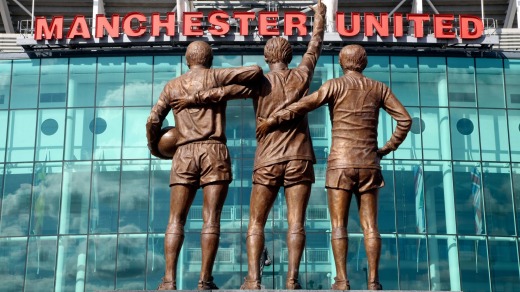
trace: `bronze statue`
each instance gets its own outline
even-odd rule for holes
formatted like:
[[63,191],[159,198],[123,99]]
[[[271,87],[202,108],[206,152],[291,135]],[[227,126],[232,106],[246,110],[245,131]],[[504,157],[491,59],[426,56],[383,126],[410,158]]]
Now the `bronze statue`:
[[[323,105],[328,104],[332,121],[332,144],[327,167],[326,184],[332,229],[331,234],[331,242],[336,268],[335,282],[332,286],[332,290],[346,290],[350,289],[346,268],[346,260],[348,244],[347,225],[348,215],[352,194],[354,194],[358,205],[361,226],[363,230],[365,247],[369,266],[368,290],[382,290],[382,286],[379,282],[378,269],[381,250],[381,240],[377,224],[377,211],[378,189],[384,186],[380,163],[381,158],[397,148],[406,137],[411,125],[411,118],[406,110],[387,86],[380,82],[365,77],[362,73],[367,64],[367,56],[364,48],[358,45],[349,45],[340,50],[339,59],[344,75],[326,82],[316,92],[285,108],[278,111],[257,125],[257,139],[265,140],[282,126],[289,121],[301,119],[306,113]],[[398,123],[390,139],[382,148],[377,148],[377,132],[379,112],[381,108],[388,112]]]
[[[316,161],[311,142],[307,117],[303,115],[290,123],[266,135],[263,140],[258,140],[254,163],[253,182],[250,205],[250,219],[246,242],[248,258],[248,274],[240,289],[261,289],[261,257],[265,243],[264,230],[267,219],[280,187],[284,185],[288,214],[288,222],[287,243],[289,255],[286,289],[302,289],[298,279],[299,267],[305,244],[305,234],[304,223],[306,210],[314,177],[313,165]],[[297,68],[289,69],[288,65],[292,59],[292,47],[286,39],[279,37],[268,39],[264,49],[264,56],[270,70],[256,87],[228,86],[199,92],[189,99],[174,101],[172,106],[179,109],[204,104],[219,104],[228,99],[252,96],[257,120],[261,120],[297,101],[307,93],[322,48],[326,7],[320,2],[312,8],[315,14],[312,36],[301,62]]]
[[237,68],[211,69],[213,57],[211,48],[206,42],[196,41],[187,46],[186,59],[189,71],[168,82],[151,112],[146,126],[147,130],[148,145],[152,154],[161,158],[166,158],[173,153],[170,179],[171,195],[169,220],[166,231],[164,244],[166,265],[164,278],[158,288],[160,290],[176,290],[176,268],[184,237],[184,227],[190,206],[199,187],[203,188],[204,201],[203,206],[203,225],[201,233],[202,264],[198,286],[198,290],[218,289],[213,281],[212,270],[219,242],[221,212],[227,193],[229,184],[232,179],[229,153],[226,145],[225,128],[225,102],[210,106],[179,110],[173,109],[176,127],[167,132],[169,140],[176,144],[176,149],[163,149],[159,142],[164,132],[161,133],[161,124],[170,110],[172,100],[188,98],[197,92],[211,88],[233,84],[241,84],[246,85],[263,77],[261,68],[257,66]]

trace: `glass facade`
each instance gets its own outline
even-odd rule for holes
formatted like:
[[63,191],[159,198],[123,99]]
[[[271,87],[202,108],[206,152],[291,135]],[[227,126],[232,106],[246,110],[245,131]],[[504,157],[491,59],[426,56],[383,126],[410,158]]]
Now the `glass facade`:
[[[149,112],[166,82],[187,70],[183,56],[143,54],[139,56],[91,56],[83,57],[0,60],[0,277],[3,291],[93,291],[103,289],[155,289],[164,271],[163,242],[169,209],[168,180],[171,162],[151,157],[146,146],[145,125]],[[384,289],[423,290],[513,291],[520,286],[519,249],[520,207],[520,59],[410,55],[397,52],[389,55],[370,54],[366,75],[389,85],[414,118],[411,132],[400,148],[381,162],[386,185],[380,192],[379,225],[383,241],[380,272]],[[238,289],[247,269],[245,238],[248,223],[252,168],[256,143],[253,106],[249,99],[228,102],[226,132],[232,160],[233,178],[222,214],[220,246],[214,269],[215,282],[223,289]],[[323,107],[309,113],[310,129],[318,162],[315,166],[316,178],[307,212],[307,244],[300,270],[300,280],[305,289],[328,289],[335,275],[330,244],[330,227],[324,183],[331,128],[328,110]],[[287,270],[286,223],[285,200],[281,189],[266,226],[266,242],[273,264],[264,268],[262,282],[269,289],[283,289]],[[199,190],[189,214],[184,244],[179,263],[177,285],[178,289],[192,289],[196,286],[201,263],[199,237],[202,224],[202,196]],[[356,204],[352,203],[349,221],[348,271],[352,289],[366,289],[367,263]],[[324,82],[341,74],[336,55],[324,54],[319,61],[309,92],[315,91]],[[214,67],[264,64],[263,55],[239,54],[215,56]],[[389,139],[395,124],[385,112],[381,112],[378,138],[381,145]],[[291,66],[295,66],[302,58],[296,55]],[[165,123],[173,126],[173,117],[169,116]]]

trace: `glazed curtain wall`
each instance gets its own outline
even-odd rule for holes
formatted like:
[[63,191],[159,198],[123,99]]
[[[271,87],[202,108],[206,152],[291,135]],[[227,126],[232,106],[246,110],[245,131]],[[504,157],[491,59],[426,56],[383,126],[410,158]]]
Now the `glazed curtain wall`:
[[[145,122],[166,81],[186,71],[182,56],[148,56],[28,59],[0,61],[0,277],[4,291],[92,291],[102,289],[155,289],[163,273],[163,234],[167,221],[169,201],[168,176],[171,162],[151,158],[146,147]],[[380,273],[385,289],[424,290],[510,291],[519,286],[520,170],[520,60],[446,57],[370,56],[366,75],[389,84],[413,117],[412,131],[400,149],[382,161],[386,186],[380,191],[379,225],[383,240]],[[214,270],[215,281],[221,288],[237,289],[246,273],[245,235],[248,222],[252,167],[256,142],[254,114],[250,99],[228,102],[226,131],[232,159],[234,178],[223,210],[221,242]],[[331,128],[328,110],[324,106],[308,115],[318,162],[315,166],[317,180],[313,187],[307,215],[307,246],[300,272],[300,280],[306,289],[328,289],[335,275],[329,236],[330,227],[324,182]],[[288,252],[285,245],[286,211],[283,189],[279,194],[266,228],[267,247],[273,264],[264,268],[263,283],[268,289],[284,288]],[[190,211],[186,237],[180,259],[178,289],[193,289],[196,285],[200,263],[199,231],[202,225],[202,198],[199,192]],[[356,204],[352,203],[349,224],[348,270],[352,289],[366,289],[367,265]],[[340,76],[337,56],[320,57],[310,92],[329,79]],[[262,55],[216,55],[215,68],[264,63]],[[390,137],[395,123],[383,111],[380,118],[379,141],[381,145]],[[171,115],[166,123],[174,125]],[[292,66],[302,59],[295,57]]]

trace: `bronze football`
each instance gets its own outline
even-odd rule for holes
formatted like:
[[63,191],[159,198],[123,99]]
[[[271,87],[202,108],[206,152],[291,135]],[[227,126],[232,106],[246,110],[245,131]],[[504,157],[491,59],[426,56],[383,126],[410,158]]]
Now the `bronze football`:
[[169,126],[161,129],[160,134],[160,136],[158,144],[158,149],[161,155],[168,158],[172,158],[176,150],[177,146],[176,147],[178,137],[178,133],[174,126]]

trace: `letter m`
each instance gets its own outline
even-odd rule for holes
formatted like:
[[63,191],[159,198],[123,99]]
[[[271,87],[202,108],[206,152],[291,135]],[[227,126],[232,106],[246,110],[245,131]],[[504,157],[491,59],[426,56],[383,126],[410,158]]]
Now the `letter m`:
[[51,40],[53,37],[58,40],[63,38],[63,34],[64,16],[55,16],[52,20],[49,28],[46,17],[36,17],[34,27],[35,25],[35,29],[34,38],[36,40],[43,40],[41,39]]

